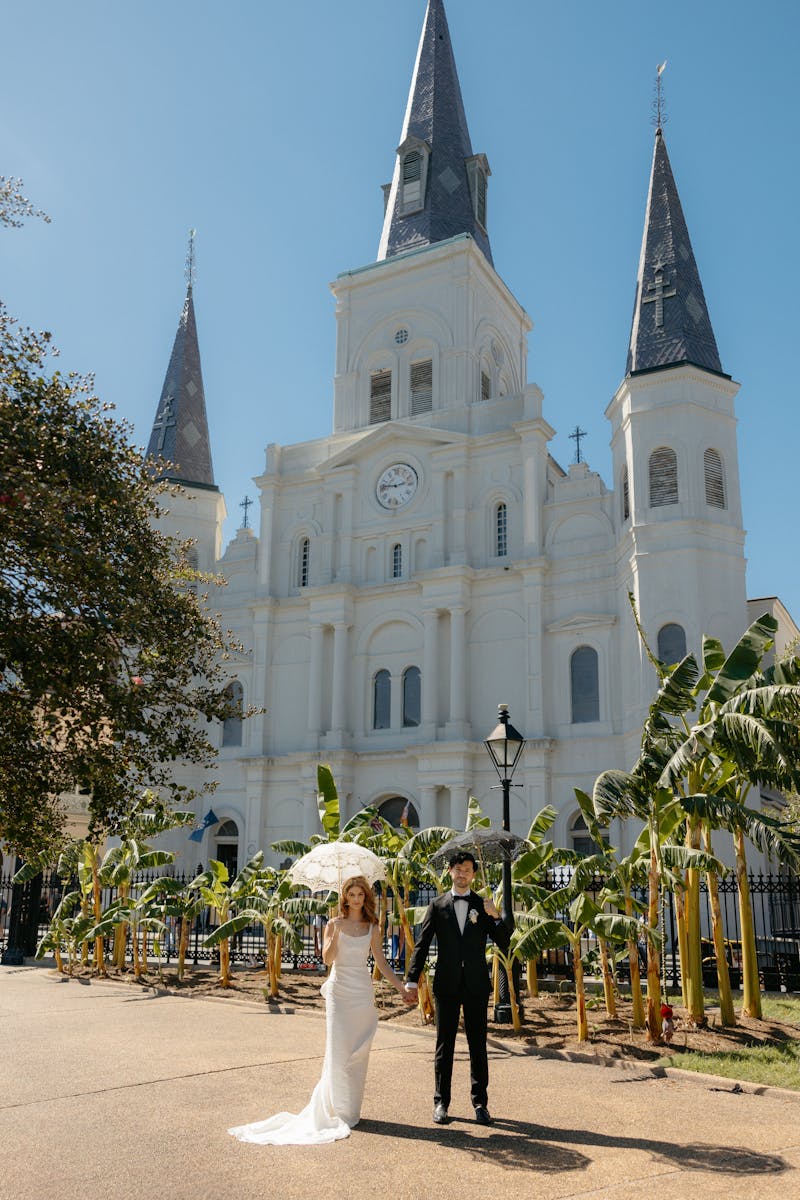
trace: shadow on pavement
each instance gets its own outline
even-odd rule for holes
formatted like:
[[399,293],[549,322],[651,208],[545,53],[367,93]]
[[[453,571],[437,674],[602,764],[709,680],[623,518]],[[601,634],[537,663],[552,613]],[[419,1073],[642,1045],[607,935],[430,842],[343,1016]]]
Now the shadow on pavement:
[[736,1175],[777,1175],[791,1168],[781,1156],[756,1151],[743,1147],[703,1143],[653,1140],[645,1137],[606,1135],[588,1130],[558,1128],[496,1118],[491,1133],[477,1135],[450,1125],[437,1129],[362,1118],[358,1126],[359,1132],[440,1144],[449,1148],[460,1149],[477,1158],[491,1157],[495,1164],[511,1169],[522,1168],[544,1172],[583,1170],[591,1164],[591,1158],[572,1148],[576,1146],[639,1150],[651,1154],[656,1161],[687,1170]]

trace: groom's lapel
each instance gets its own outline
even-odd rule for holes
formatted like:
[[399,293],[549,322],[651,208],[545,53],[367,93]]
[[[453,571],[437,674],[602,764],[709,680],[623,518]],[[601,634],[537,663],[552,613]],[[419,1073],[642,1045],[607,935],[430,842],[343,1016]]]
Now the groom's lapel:
[[459,938],[462,936],[455,910],[452,892],[448,892],[443,899],[443,907],[448,920],[454,932]]

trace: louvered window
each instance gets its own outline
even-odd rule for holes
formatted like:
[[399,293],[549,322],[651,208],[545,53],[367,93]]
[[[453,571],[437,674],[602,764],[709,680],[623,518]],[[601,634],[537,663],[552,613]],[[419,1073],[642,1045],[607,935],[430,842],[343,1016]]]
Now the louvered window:
[[501,557],[507,556],[508,548],[508,525],[507,506],[505,502],[500,502],[496,508],[495,549],[496,556]]
[[373,689],[373,729],[390,729],[391,717],[391,680],[389,670],[382,669],[375,674]]
[[244,691],[240,682],[234,680],[226,688],[224,693],[227,713],[223,723],[222,746],[242,746],[242,716]]
[[599,680],[597,652],[590,646],[581,646],[572,653],[570,664],[572,723],[584,723],[599,721]]
[[621,484],[622,522],[628,521],[630,515],[629,492],[629,476],[627,464],[622,467]]
[[714,449],[706,449],[704,456],[705,490],[707,505],[723,509],[727,507],[726,502],[724,472],[721,455]]
[[310,539],[304,538],[299,545],[297,569],[297,586],[302,588],[308,586],[309,580],[310,550]]
[[382,370],[372,373],[370,381],[370,423],[378,423],[390,420],[391,414],[391,383],[392,375],[391,370]]
[[651,454],[649,462],[649,477],[650,507],[666,506],[678,503],[677,455],[670,447],[661,447]]
[[488,401],[491,397],[491,378],[488,372],[482,369],[481,374],[481,401]]
[[489,171],[487,159],[482,155],[476,155],[466,160],[468,178],[473,211],[479,225],[485,230],[487,226],[487,184]]
[[397,579],[402,578],[402,546],[399,544],[394,544],[392,552],[392,578]]
[[657,645],[657,656],[662,663],[668,666],[674,665],[682,661],[686,655],[686,637],[684,629],[678,624],[670,623],[663,626],[658,632]]
[[421,682],[419,669],[415,666],[409,668],[404,672],[402,682],[403,727],[419,727],[421,715]]
[[414,210],[422,206],[422,156],[419,150],[412,150],[403,157],[402,168],[402,207],[404,211]]
[[476,185],[476,216],[481,226],[485,229],[487,225],[487,179],[485,174],[480,168],[477,172]]
[[432,407],[432,359],[411,364],[410,373],[411,411],[412,416],[431,411]]

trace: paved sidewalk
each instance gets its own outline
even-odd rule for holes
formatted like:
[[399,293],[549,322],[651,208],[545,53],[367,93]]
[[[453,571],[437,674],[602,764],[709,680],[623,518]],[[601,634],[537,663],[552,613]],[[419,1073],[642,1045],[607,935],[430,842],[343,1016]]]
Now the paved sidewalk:
[[736,1094],[711,1080],[654,1077],[645,1068],[616,1069],[541,1058],[497,1041],[490,1048],[490,1106],[497,1123],[485,1129],[470,1119],[467,1061],[462,1041],[456,1060],[451,1124],[441,1129],[430,1124],[433,1032],[380,1024],[371,1059],[362,1122],[348,1140],[323,1147],[260,1147],[236,1143],[225,1128],[304,1105],[319,1074],[325,1031],[321,1015],[274,1013],[256,1004],[150,995],[122,985],[65,981],[48,969],[0,967],[0,1020],[4,1038],[0,1063],[0,1200],[137,1200],[156,1191],[175,1200],[367,1200],[375,1194],[398,1200],[450,1200],[453,1194],[550,1198],[575,1197],[639,1200],[643,1194],[686,1200],[789,1197],[800,1196],[800,1099],[777,1092]]

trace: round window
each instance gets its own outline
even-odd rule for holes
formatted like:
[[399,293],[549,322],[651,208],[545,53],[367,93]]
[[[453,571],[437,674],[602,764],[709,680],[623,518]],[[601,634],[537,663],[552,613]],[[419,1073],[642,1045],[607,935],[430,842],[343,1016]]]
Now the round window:
[[394,339],[397,345],[401,345],[406,343],[409,338],[409,331],[405,328],[400,328],[395,332]]

